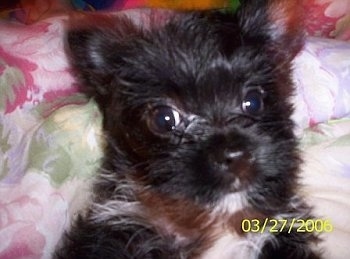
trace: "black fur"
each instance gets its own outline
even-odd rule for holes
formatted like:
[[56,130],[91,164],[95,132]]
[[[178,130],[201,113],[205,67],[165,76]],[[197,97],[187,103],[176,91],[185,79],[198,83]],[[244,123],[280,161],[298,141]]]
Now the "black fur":
[[[89,208],[75,222],[58,247],[55,258],[200,258],[202,251],[210,247],[211,241],[205,237],[210,231],[210,223],[194,223],[205,228],[196,230],[198,234],[189,234],[186,242],[176,242],[176,233],[165,232],[164,227],[156,224],[157,217],[171,219],[168,201],[172,201],[180,209],[182,203],[193,205],[204,216],[210,213],[221,199],[231,193],[243,192],[247,201],[246,207],[258,215],[271,218],[281,215],[298,218],[310,218],[309,209],[296,194],[297,181],[300,159],[290,117],[293,110],[289,100],[293,90],[291,75],[291,61],[302,47],[304,34],[298,29],[287,28],[281,33],[275,32],[274,21],[269,14],[271,1],[255,1],[249,0],[244,2],[236,14],[223,11],[205,11],[172,13],[158,25],[156,16],[149,26],[134,25],[126,16],[86,18],[85,26],[75,26],[68,33],[69,54],[83,86],[82,91],[97,101],[104,118],[103,127],[106,137],[105,154],[101,172],[94,186],[94,198]],[[283,232],[275,236],[275,241],[265,243],[258,258],[319,258],[310,249],[310,244],[316,239],[312,234],[298,233],[294,230],[290,234]],[[181,217],[195,221],[197,215],[188,215],[191,211],[175,211],[176,220]],[[160,204],[149,202],[145,197],[156,197]],[[124,205],[132,203],[134,210]],[[174,228],[182,228],[177,221]],[[164,212],[158,207],[165,205]]]

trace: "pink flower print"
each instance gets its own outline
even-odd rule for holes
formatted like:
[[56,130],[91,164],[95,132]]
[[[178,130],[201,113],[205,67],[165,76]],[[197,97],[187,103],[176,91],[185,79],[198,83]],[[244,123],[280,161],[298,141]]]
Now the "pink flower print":
[[50,258],[53,250],[59,239],[66,221],[67,204],[62,195],[53,188],[47,178],[37,173],[27,173],[20,184],[14,185],[0,185],[0,259],[25,258],[35,259],[38,258]]
[[[7,96],[6,104],[5,113],[10,113],[17,108],[22,106],[25,102],[31,100],[31,93],[37,92],[38,90],[34,83],[31,73],[38,67],[33,63],[21,58],[10,55],[12,54],[7,53],[0,47],[0,60],[4,61],[6,65],[3,65],[2,74],[8,72],[8,82],[5,82],[8,87],[7,89],[2,89],[5,93],[3,96],[3,98]],[[7,97],[13,95],[13,100],[11,100]]]

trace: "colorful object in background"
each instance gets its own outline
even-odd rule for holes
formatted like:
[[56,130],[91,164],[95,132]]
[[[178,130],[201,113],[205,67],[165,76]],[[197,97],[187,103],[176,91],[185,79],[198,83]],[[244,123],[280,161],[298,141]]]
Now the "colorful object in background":
[[[202,9],[225,8],[236,10],[240,3],[240,0],[203,0],[199,1],[189,0],[0,0],[0,19],[15,19],[26,24],[30,24],[40,20],[60,14],[66,14],[71,11],[77,10],[90,11],[97,11],[101,10],[112,11],[118,11],[133,8],[152,7],[182,9]],[[303,8],[308,15],[305,26],[308,34],[314,36],[333,38],[350,41],[350,2],[346,0],[302,0]]]
[[198,1],[176,0],[106,0],[102,1],[94,0],[71,0],[73,6],[78,9],[83,10],[117,10],[133,8],[138,7],[154,7],[159,8],[182,9],[202,9],[225,8],[231,8],[236,9],[239,5],[239,0],[204,0]]
[[81,0],[72,0],[71,2],[74,7],[75,8],[79,10],[83,10],[87,11],[98,10],[108,9],[112,7],[114,5],[122,6],[122,3],[126,1],[124,0],[99,0],[101,1],[95,0],[85,0],[87,1]]
[[159,0],[147,0],[149,1],[145,1],[147,6],[154,7],[166,8],[177,9],[209,9],[218,8],[229,7],[229,1],[223,0],[205,0],[197,1],[175,0],[169,1]]
[[133,8],[141,8],[145,7],[164,8],[177,9],[181,10],[198,9],[228,8],[234,10],[239,6],[239,0],[203,0],[199,1],[177,0],[18,0],[7,3],[8,2],[0,3],[0,17],[4,19],[8,19],[12,17],[21,22],[26,24],[30,24],[43,19],[60,14],[66,14],[73,10],[92,11],[97,11],[101,10],[112,11],[118,11]]

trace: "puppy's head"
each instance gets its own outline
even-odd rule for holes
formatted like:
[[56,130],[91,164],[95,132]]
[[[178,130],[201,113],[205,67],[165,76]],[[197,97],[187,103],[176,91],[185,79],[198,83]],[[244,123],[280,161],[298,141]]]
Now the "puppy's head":
[[[291,196],[299,161],[290,118],[292,109],[288,99],[293,89],[290,77],[292,59],[302,47],[303,37],[300,28],[297,1],[254,1],[246,0],[235,14],[219,11],[168,13],[166,18],[156,14],[148,20],[147,25],[137,24],[125,16],[97,16],[77,21],[84,26],[74,26],[67,36],[73,64],[83,84],[83,91],[96,100],[104,116],[104,129],[107,137],[106,164],[115,174],[129,179],[153,192],[166,197],[190,200],[198,204],[215,204],[229,195],[239,193],[251,204],[265,210],[272,210],[283,205]],[[125,165],[123,170],[118,170],[121,164]]]

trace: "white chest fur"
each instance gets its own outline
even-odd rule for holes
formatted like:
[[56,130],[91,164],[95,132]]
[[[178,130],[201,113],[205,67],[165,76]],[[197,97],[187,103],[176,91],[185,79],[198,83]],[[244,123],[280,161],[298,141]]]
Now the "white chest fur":
[[268,233],[260,233],[256,234],[252,233],[245,233],[243,236],[242,233],[237,233],[237,229],[233,231],[232,227],[228,227],[230,219],[232,216],[247,206],[246,195],[243,193],[239,192],[225,196],[221,201],[220,200],[213,211],[212,216],[217,218],[221,218],[223,220],[217,220],[218,224],[214,227],[214,240],[212,244],[199,258],[202,259],[211,259],[215,258],[226,259],[252,259],[257,258],[264,244],[268,239],[274,237]]

